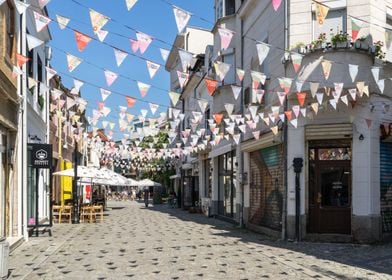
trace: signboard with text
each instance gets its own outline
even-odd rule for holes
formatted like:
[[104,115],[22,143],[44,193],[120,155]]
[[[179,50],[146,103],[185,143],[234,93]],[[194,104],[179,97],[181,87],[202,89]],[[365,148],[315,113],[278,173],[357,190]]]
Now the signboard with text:
[[50,144],[28,144],[32,147],[31,162],[32,167],[35,168],[50,169],[52,166],[52,145]]

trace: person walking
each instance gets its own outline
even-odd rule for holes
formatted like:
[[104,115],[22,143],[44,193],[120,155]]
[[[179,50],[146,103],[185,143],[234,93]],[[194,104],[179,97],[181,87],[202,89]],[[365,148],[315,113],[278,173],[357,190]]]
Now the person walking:
[[146,187],[144,190],[144,200],[145,206],[147,209],[149,202],[149,191]]

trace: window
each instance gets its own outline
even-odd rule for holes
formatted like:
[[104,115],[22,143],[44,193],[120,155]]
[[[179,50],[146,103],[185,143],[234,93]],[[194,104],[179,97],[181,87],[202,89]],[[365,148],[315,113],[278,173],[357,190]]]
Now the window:
[[347,12],[346,7],[341,7],[343,8],[336,9],[334,10],[330,9],[326,18],[323,24],[324,25],[319,25],[316,20],[315,15],[315,13],[313,13],[313,40],[317,39],[320,33],[326,33],[327,41],[335,34],[339,33],[340,31],[347,32]]
[[230,15],[235,14],[235,0],[226,0],[225,14],[226,16]]
[[216,20],[222,17],[223,17],[235,14],[235,0],[218,0],[217,2],[216,0],[215,12]]
[[5,40],[6,44],[5,43],[6,49],[6,53],[10,59],[13,55],[14,40],[15,30],[15,11],[13,6],[9,0],[7,2],[5,14],[6,28]]

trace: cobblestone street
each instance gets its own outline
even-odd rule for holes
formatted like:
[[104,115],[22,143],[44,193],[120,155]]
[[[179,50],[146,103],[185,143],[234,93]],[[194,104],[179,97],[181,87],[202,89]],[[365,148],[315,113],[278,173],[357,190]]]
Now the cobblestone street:
[[11,279],[315,279],[392,279],[392,245],[379,245],[375,246],[344,244],[293,243],[272,240],[260,234],[237,228],[230,224],[211,218],[207,218],[199,214],[193,214],[177,209],[168,209],[165,204],[146,209],[139,202],[109,202],[110,210],[106,211],[104,223],[75,225],[71,224],[54,225],[52,232],[53,237],[43,236],[31,238],[29,242],[23,244],[12,253],[9,265]]

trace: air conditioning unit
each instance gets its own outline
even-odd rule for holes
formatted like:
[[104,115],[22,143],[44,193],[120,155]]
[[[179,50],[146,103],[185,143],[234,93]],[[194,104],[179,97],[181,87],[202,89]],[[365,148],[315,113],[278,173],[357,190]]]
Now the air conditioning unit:
[[0,239],[0,279],[7,279],[8,275],[8,266],[9,248],[9,243],[3,238],[4,239]]

